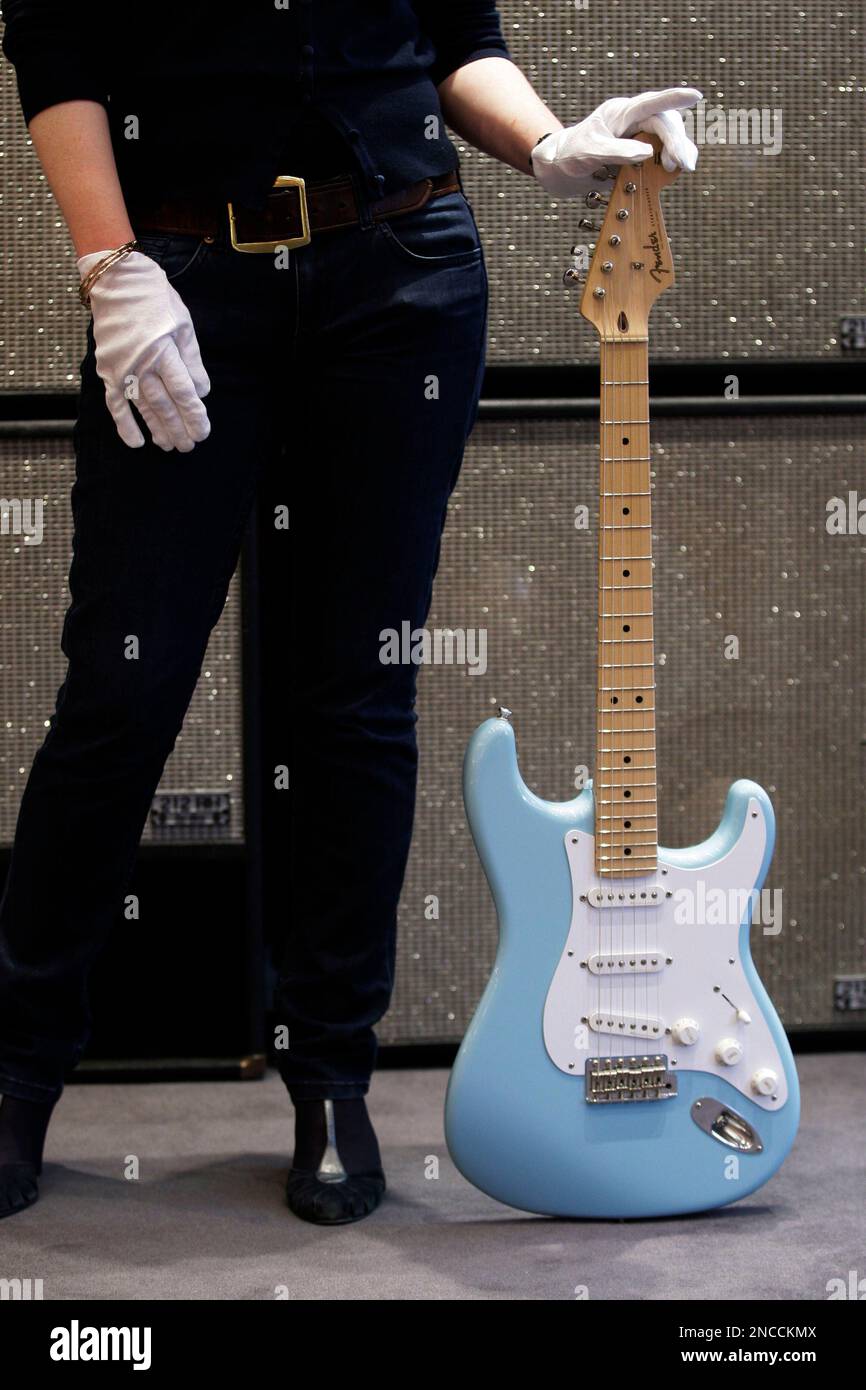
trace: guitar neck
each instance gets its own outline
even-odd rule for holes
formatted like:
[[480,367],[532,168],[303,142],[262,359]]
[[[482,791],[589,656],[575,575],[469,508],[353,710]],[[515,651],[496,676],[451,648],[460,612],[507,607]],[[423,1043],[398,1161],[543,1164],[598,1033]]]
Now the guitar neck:
[[595,849],[597,874],[611,877],[638,876],[655,872],[657,849],[657,807],[649,420],[648,341],[601,339],[600,491],[598,589],[599,596],[595,792]]

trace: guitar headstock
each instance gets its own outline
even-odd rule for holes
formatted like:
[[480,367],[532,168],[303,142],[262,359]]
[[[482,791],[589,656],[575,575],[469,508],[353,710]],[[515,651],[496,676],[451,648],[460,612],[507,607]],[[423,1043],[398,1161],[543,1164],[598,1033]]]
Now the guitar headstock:
[[[660,190],[675,179],[680,171],[669,173],[661,162],[661,139],[643,131],[632,138],[651,144],[655,153],[640,163],[622,165],[612,189],[585,283],[580,309],[582,315],[594,325],[602,338],[611,341],[627,341],[647,338],[649,313],[657,296],[674,283],[672,256],[659,201]],[[591,193],[586,200],[590,206],[605,207],[602,193]]]

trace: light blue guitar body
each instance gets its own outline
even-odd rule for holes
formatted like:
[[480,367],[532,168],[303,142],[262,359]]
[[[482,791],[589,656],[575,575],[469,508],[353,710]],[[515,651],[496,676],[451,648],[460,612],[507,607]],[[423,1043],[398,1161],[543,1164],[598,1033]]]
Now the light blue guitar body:
[[[768,796],[757,784],[739,780],[730,788],[722,821],[711,838],[694,848],[658,851],[659,873],[650,881],[679,887],[651,917],[651,949],[668,950],[673,960],[648,984],[600,982],[602,1013],[624,998],[633,1015],[654,1012],[664,1026],[656,1046],[676,1067],[676,1094],[662,1099],[590,1104],[585,1098],[586,1010],[576,1001],[579,989],[596,985],[581,962],[600,940],[602,953],[621,949],[615,933],[575,890],[600,884],[592,875],[593,795],[589,786],[570,802],[546,803],[527,788],[518,771],[513,728],[502,716],[482,723],[469,744],[464,767],[464,795],[469,822],[497,908],[501,936],[493,972],[456,1059],[446,1099],[446,1136],[452,1159],[466,1178],[489,1195],[518,1209],[561,1217],[616,1218],[657,1217],[718,1207],[739,1199],[764,1184],[779,1167],[792,1145],[799,1119],[799,1082],[788,1042],[750,956],[750,910],[728,927],[673,922],[673,900],[695,884],[724,881],[736,867],[748,867],[751,881],[736,887],[761,889],[772,856],[775,820]],[[753,1132],[760,1142],[744,1152],[707,1129],[694,1118],[715,1108],[740,1118],[733,1137]],[[683,1010],[701,1023],[701,1042],[680,1047],[670,1038],[671,1013]],[[653,1047],[589,1032],[589,1048],[602,1057],[625,1051],[651,1052]],[[730,1067],[715,1057],[720,1037],[745,1053]],[[567,1053],[569,1033],[573,1032],[583,1050]],[[773,1096],[755,1093],[756,1080],[775,1089]]]

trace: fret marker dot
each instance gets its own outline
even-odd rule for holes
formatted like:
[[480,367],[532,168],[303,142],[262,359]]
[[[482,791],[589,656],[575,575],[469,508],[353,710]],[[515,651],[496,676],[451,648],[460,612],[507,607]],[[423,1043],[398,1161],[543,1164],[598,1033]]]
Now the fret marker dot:
[[623,626],[623,630],[624,632],[628,632],[631,630],[630,625],[625,625]]

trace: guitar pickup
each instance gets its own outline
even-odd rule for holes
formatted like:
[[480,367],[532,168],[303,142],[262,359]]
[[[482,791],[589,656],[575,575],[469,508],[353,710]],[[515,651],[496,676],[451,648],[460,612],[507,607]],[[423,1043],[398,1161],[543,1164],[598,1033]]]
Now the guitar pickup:
[[598,909],[647,908],[661,906],[667,895],[666,890],[656,883],[643,889],[607,889],[597,886],[589,890],[585,896],[587,904]]
[[585,1019],[591,1030],[597,1033],[618,1036],[628,1036],[639,1039],[658,1038],[664,1033],[664,1025],[659,1018],[616,1014],[605,1012],[597,1012]]
[[627,954],[623,955],[595,954],[590,956],[586,962],[588,970],[596,976],[615,976],[660,973],[669,961],[664,951],[657,949],[653,951],[638,955]]

